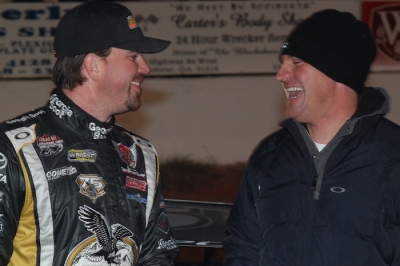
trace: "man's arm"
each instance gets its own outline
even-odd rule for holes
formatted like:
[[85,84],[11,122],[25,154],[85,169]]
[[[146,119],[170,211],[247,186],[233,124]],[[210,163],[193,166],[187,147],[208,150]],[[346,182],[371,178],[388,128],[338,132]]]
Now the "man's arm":
[[230,234],[223,242],[223,246],[226,253],[226,256],[224,261],[224,265],[259,265],[260,257],[260,252],[262,244],[262,237],[259,230],[258,221],[255,208],[255,197],[247,175],[242,182],[239,191],[227,222],[227,228]]
[[178,255],[179,251],[172,234],[171,228],[169,224],[165,207],[165,203],[162,197],[160,190],[161,187],[159,182],[150,216],[148,224],[146,228],[144,243],[143,243],[139,257],[139,265],[174,265],[174,261]]
[[13,252],[13,241],[18,229],[20,214],[25,202],[25,184],[23,175],[17,158],[13,150],[8,147],[5,143],[0,141],[0,265],[6,265],[8,264]]
[[387,236],[391,239],[393,254],[393,260],[390,265],[400,265],[400,189],[397,184],[396,189],[392,189],[385,193],[386,205],[385,211],[386,215],[386,228]]

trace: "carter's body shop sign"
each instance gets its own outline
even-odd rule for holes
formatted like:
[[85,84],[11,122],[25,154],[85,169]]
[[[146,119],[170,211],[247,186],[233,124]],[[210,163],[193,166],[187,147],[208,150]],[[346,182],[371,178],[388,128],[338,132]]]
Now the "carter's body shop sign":
[[362,20],[368,24],[372,32],[376,42],[377,43],[378,53],[372,69],[376,71],[398,71],[400,68],[400,1],[364,1],[362,4]]
[[[332,8],[350,12],[359,18],[362,3],[363,16],[374,31],[375,37],[380,43],[380,54],[376,70],[400,70],[400,46],[399,42],[400,22],[399,3],[391,2],[391,6],[385,6],[386,1],[367,1],[363,3],[358,0],[288,0],[278,1],[145,1],[123,2],[132,12],[136,22],[141,28],[145,35],[172,41],[171,45],[161,53],[144,55],[152,70],[151,75],[163,76],[186,75],[256,74],[275,73],[280,65],[278,54],[285,37],[295,25],[314,12],[323,9]],[[79,4],[79,2],[63,3],[0,3],[0,78],[31,78],[50,77],[56,60],[53,54],[53,41],[56,25],[67,10]]]

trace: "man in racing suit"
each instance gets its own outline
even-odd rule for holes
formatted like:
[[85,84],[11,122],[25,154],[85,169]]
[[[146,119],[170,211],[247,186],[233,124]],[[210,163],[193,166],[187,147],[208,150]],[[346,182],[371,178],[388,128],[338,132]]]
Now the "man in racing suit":
[[140,105],[141,81],[150,70],[141,53],[157,52],[166,48],[170,42],[144,36],[127,8],[117,3],[92,1],[82,4],[68,11],[58,25],[55,38],[55,54],[58,59],[54,69],[53,78],[57,86],[53,91],[46,106],[0,124],[0,265],[151,265],[172,265],[178,251],[167,218],[164,201],[160,192],[159,161],[156,150],[149,141],[115,124],[115,114],[136,110]]

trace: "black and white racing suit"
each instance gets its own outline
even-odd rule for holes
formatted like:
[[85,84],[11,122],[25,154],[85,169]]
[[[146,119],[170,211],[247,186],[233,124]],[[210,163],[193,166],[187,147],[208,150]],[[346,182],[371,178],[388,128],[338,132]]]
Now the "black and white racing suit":
[[159,171],[159,160],[156,151],[150,142],[117,125],[114,118],[110,123],[102,123],[90,116],[68,99],[60,89],[54,89],[46,106],[0,124],[0,265],[114,265],[172,265],[178,251],[167,218],[164,201],[160,192]]

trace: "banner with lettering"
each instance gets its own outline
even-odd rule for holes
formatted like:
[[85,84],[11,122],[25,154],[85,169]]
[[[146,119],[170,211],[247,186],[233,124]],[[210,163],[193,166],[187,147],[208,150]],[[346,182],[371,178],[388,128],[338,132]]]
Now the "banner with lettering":
[[[170,40],[171,44],[166,50],[155,54],[144,55],[152,70],[151,76],[254,74],[275,73],[279,66],[278,52],[286,36],[297,23],[314,12],[326,8],[334,8],[353,13],[358,17],[360,16],[360,1],[351,0],[297,1],[276,1],[202,1],[122,2],[130,9],[145,35]],[[55,59],[53,55],[53,38],[57,23],[67,10],[78,4],[78,2],[62,3],[0,3],[0,78],[35,78],[50,77]],[[396,60],[387,58],[388,62],[381,64],[383,70],[387,64],[397,70],[400,65]],[[395,34],[397,30],[392,28],[391,33]],[[400,22],[395,21],[398,28]]]

